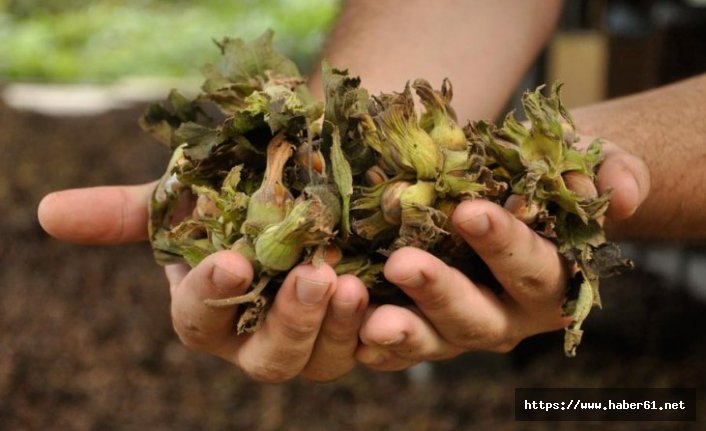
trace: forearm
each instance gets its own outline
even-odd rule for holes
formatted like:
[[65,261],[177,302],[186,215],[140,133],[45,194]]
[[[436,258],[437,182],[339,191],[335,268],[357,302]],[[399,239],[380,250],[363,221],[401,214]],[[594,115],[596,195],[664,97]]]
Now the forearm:
[[[364,86],[373,94],[383,91],[400,91],[408,79],[425,78],[437,87],[446,76],[452,81],[455,96],[453,104],[461,124],[468,120],[493,119],[499,114],[514,89],[550,36],[560,11],[561,0],[486,0],[482,1],[422,0],[390,1],[366,0],[348,0],[345,5],[324,50],[324,58],[335,67],[349,69],[351,74],[361,76]],[[312,90],[321,98],[320,76],[317,71],[312,78]]]
[[606,227],[615,237],[655,239],[706,240],[706,111],[706,74],[694,78],[633,96],[618,99],[578,109],[572,113],[580,133],[602,137],[643,158],[649,167],[651,181],[651,190],[646,200],[634,216],[624,221]]

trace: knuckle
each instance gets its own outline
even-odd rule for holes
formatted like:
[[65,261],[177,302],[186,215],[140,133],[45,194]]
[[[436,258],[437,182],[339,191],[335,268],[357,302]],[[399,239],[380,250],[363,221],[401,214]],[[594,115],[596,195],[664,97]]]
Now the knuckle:
[[315,382],[320,382],[320,383],[333,381],[347,374],[354,368],[355,364],[351,360],[351,363],[342,368],[334,370],[317,367],[307,368],[301,375],[306,379]]
[[303,342],[312,339],[316,334],[320,326],[320,322],[319,321],[308,316],[300,315],[295,316],[286,314],[278,316],[278,328],[285,338],[294,342]]
[[512,336],[508,336],[503,339],[489,350],[493,351],[492,352],[505,354],[510,352],[516,348],[518,344],[522,341],[522,337]]
[[281,383],[290,380],[296,376],[296,371],[289,369],[282,363],[269,360],[261,360],[256,363],[242,366],[241,368],[244,373],[254,380],[263,383]]
[[532,243],[527,256],[532,256],[530,261],[526,257],[518,258],[514,263],[511,277],[507,281],[509,290],[520,294],[525,297],[543,302],[553,301],[557,295],[561,293],[566,282],[567,264],[559,255],[553,245],[549,249],[542,239],[533,236]]
[[347,346],[357,342],[356,331],[354,326],[333,325],[325,325],[322,329],[321,333],[327,344],[334,347]]
[[432,361],[437,361],[449,359],[461,353],[464,349],[459,349],[451,344],[444,344],[440,345],[431,340],[413,336],[407,338],[399,345],[390,347],[390,350],[394,353],[395,357],[411,362]]
[[431,289],[426,290],[417,299],[417,302],[423,303],[424,309],[430,311],[448,310],[454,308],[454,300],[449,296],[445,290]]
[[421,358],[421,360],[428,361],[442,361],[451,359],[456,357],[465,352],[466,350],[459,349],[455,348],[451,348],[448,350],[444,350],[436,352],[431,353]]
[[488,248],[490,252],[496,255],[503,255],[512,256],[514,253],[514,249],[515,239],[510,233],[510,229],[506,229],[501,232],[499,232],[493,237],[493,241],[488,244]]
[[518,279],[515,286],[519,289],[529,293],[541,292],[545,286],[544,278],[543,276],[545,271],[543,268],[539,268],[534,271],[525,273],[521,275]]
[[514,290],[520,291],[527,295],[534,297],[539,296],[544,296],[552,290],[552,284],[550,281],[552,277],[552,270],[550,269],[550,265],[537,265],[525,268],[523,272],[516,277],[514,284]]
[[493,336],[487,331],[485,331],[474,326],[469,327],[467,326],[451,337],[455,344],[467,350],[472,350],[476,349],[483,344],[483,340]]
[[455,345],[465,350],[485,350],[495,352],[505,353],[513,349],[519,343],[520,338],[508,333],[507,328],[489,326],[480,326],[474,325],[472,326],[467,326],[465,330],[459,333],[454,337]]
[[174,330],[182,343],[191,350],[201,352],[208,350],[212,343],[211,337],[205,333],[194,323],[190,321],[183,322],[185,321],[174,319],[172,321]]
[[517,344],[518,343],[509,342],[505,342],[507,343],[502,343],[490,349],[490,351],[496,353],[505,354],[510,352],[516,348]]
[[413,337],[405,340],[400,344],[388,348],[398,357],[406,360],[419,361],[433,354],[427,350],[422,340]]
[[308,371],[303,373],[303,377],[307,380],[314,382],[321,383],[328,382],[336,379],[338,376],[332,374],[325,371],[317,370]]

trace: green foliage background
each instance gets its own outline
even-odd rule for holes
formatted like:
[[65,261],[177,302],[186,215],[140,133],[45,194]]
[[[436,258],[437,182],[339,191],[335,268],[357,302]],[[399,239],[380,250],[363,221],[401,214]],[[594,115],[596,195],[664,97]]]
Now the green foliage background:
[[227,36],[251,39],[269,28],[275,30],[275,45],[305,69],[320,49],[326,33],[338,10],[339,0],[209,0],[199,1],[177,0],[0,0],[0,81],[81,82],[110,82],[120,78],[140,76],[190,77],[198,75],[200,66],[208,61],[218,61],[219,53],[212,41]]

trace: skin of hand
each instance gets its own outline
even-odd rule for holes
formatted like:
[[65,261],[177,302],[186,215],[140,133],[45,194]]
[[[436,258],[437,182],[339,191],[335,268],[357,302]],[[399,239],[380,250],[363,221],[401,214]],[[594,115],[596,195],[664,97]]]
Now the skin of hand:
[[[688,79],[640,93],[574,109],[572,113],[579,135],[595,135],[619,144],[621,148],[644,160],[648,167],[653,186],[649,195],[634,215],[628,219],[608,219],[605,226],[608,236],[639,240],[646,238],[672,241],[697,242],[703,243],[706,239],[706,195],[703,191],[703,186],[706,182],[706,171],[703,167],[706,160],[706,73]],[[613,178],[598,177],[599,185],[607,186]],[[612,185],[617,190],[637,186],[629,183]]]
[[[561,328],[569,322],[560,316],[566,276],[563,264],[552,244],[539,236],[500,207],[485,201],[471,201],[459,206],[453,217],[454,225],[486,262],[508,293],[500,297],[473,282],[428,253],[410,248],[399,250],[389,258],[384,275],[408,294],[417,304],[416,309],[390,305],[368,308],[368,296],[366,287],[354,276],[337,277],[330,267],[298,266],[289,273],[276,297],[262,328],[250,335],[237,336],[234,331],[236,308],[216,309],[203,305],[203,299],[228,297],[244,293],[252,279],[252,266],[241,256],[228,250],[212,254],[190,271],[186,265],[170,265],[165,268],[172,300],[171,310],[174,329],[184,344],[191,349],[216,355],[234,364],[255,380],[273,383],[287,380],[299,375],[318,381],[333,380],[349,372],[357,360],[379,370],[400,370],[423,360],[447,359],[469,350],[509,351],[526,336]],[[42,228],[57,238],[77,243],[114,244],[146,240],[147,203],[155,183],[134,186],[113,186],[66,190],[48,194],[39,205],[38,214]],[[605,159],[599,172],[599,188],[614,187],[608,217],[618,220],[630,217],[644,199],[649,188],[649,176],[642,160],[612,145],[607,145]],[[79,213],[74,208],[88,209]]]
[[[465,352],[481,350],[500,352],[509,352],[523,339],[539,333],[562,329],[571,319],[563,316],[561,307],[565,297],[567,269],[554,244],[540,236],[500,206],[484,200],[462,202],[451,217],[454,227],[484,261],[505,290],[501,296],[476,283],[431,254],[413,248],[400,249],[391,255],[384,268],[384,276],[412,298],[416,307],[381,305],[368,312],[360,334],[362,344],[356,353],[356,359],[374,369],[388,371],[401,370],[422,361],[448,359]],[[608,217],[615,220],[623,220],[632,216],[650,191],[649,174],[644,161],[609,143],[605,148],[606,156],[598,174],[599,191],[613,190]]]
[[[454,214],[453,221],[473,248],[485,259],[507,292],[498,298],[428,254],[410,249],[400,250],[389,258],[384,275],[401,287],[416,303],[415,309],[385,305],[369,310],[360,335],[362,344],[355,357],[378,370],[400,370],[422,360],[446,359],[465,351],[483,349],[508,351],[520,340],[535,333],[558,329],[568,323],[561,317],[560,306],[565,286],[564,269],[554,247],[496,206],[481,201],[464,203]],[[339,20],[328,39],[323,57],[333,66],[348,68],[352,75],[359,75],[370,93],[398,90],[411,72],[434,83],[448,77],[454,85],[454,106],[459,119],[495,119],[514,88],[551,35],[561,8],[562,1],[488,1],[460,2],[440,0],[431,7],[423,0],[409,0],[402,9],[397,2],[359,0],[345,2]],[[597,179],[599,191],[614,189],[605,227],[610,238],[661,238],[698,240],[706,237],[706,200],[693,195],[706,181],[706,170],[695,168],[704,157],[706,129],[706,75],[667,87],[573,111],[579,135],[594,135],[619,144],[605,146],[606,156]],[[322,97],[320,74],[315,70],[309,84],[313,94]],[[675,174],[675,166],[682,166],[686,154],[692,162],[692,168]],[[651,176],[655,187],[648,197]]]
[[[436,84],[446,77],[455,85],[453,105],[459,119],[494,118],[503,108],[508,98],[553,32],[562,4],[561,0],[483,0],[468,2],[441,0],[431,3],[423,0],[411,0],[403,3],[359,0],[345,2],[337,23],[327,41],[323,56],[332,66],[348,68],[352,75],[361,75],[364,87],[372,94],[382,91],[399,90],[411,72]],[[510,295],[502,299],[479,287],[429,254],[411,249],[403,249],[392,255],[385,268],[385,276],[400,286],[419,306],[413,309],[385,305],[368,311],[366,322],[361,331],[362,346],[355,355],[359,360],[378,369],[401,369],[423,359],[440,359],[454,356],[470,348],[508,350],[523,334],[510,334],[521,314],[527,314],[519,304],[510,305]],[[563,272],[556,252],[531,234],[527,228],[511,222],[501,208],[474,203],[458,208],[454,220],[472,231],[469,223],[461,223],[464,216],[478,215],[488,228],[488,234],[465,237],[473,245],[486,246],[480,256],[496,261],[501,281],[508,281],[512,291],[514,280],[503,280],[503,270],[524,264],[517,258],[504,259],[503,252],[526,252],[528,248],[542,252],[553,273],[541,274],[536,270],[525,277],[535,277],[540,290],[532,300],[552,309],[553,317],[535,325],[537,331],[561,328],[565,323],[557,314]],[[315,69],[309,83],[313,94],[322,99],[321,76]],[[512,228],[520,237],[500,237],[497,233],[501,227]],[[481,307],[482,313],[475,313],[479,320],[469,320],[467,305]],[[543,283],[550,279],[556,287],[549,289]],[[404,265],[411,261],[418,265]]]
[[[326,265],[316,268],[310,265],[297,266],[287,275],[261,328],[253,334],[237,336],[235,330],[236,308],[211,308],[202,303],[205,298],[221,298],[243,294],[251,282],[254,273],[248,261],[235,252],[222,251],[209,256],[193,269],[181,264],[166,266],[165,271],[170,285],[172,322],[176,332],[183,343],[191,349],[216,355],[234,364],[255,380],[271,383],[281,382],[299,375],[318,381],[332,380],[348,373],[355,366],[354,353],[358,345],[358,334],[368,302],[367,288],[356,278],[351,276],[336,277],[334,270]],[[39,203],[38,214],[40,224],[51,235],[66,241],[88,244],[115,244],[145,240],[147,236],[147,204],[155,183],[134,186],[113,186],[66,190],[49,194]],[[85,208],[77,213],[74,208]]]
[[[226,358],[260,381],[279,382],[300,374],[315,380],[331,380],[348,372],[354,365],[353,357],[379,370],[403,369],[419,361],[448,358],[469,350],[486,349],[505,352],[528,335],[564,327],[559,308],[564,288],[564,268],[553,246],[495,205],[480,201],[461,204],[452,220],[505,286],[507,293],[499,298],[426,253],[406,248],[391,255],[384,273],[416,301],[416,309],[386,305],[369,309],[367,291],[355,277],[335,277],[329,268],[296,267],[288,276],[262,329],[251,336],[233,337],[235,310],[204,309],[201,299],[231,296],[243,292],[253,272],[238,254],[226,251],[212,255],[191,271],[181,265],[166,268],[172,294],[172,315],[176,331],[186,346]],[[436,2],[431,10],[423,0],[408,1],[402,9],[389,2],[359,0],[346,6],[329,42],[326,56],[332,64],[350,67],[352,73],[366,77],[364,85],[374,93],[407,78],[409,70],[437,82],[448,75],[455,84],[455,93],[467,96],[454,105],[460,118],[493,118],[553,29],[560,1],[532,1]],[[656,184],[666,184],[678,153],[703,157],[704,116],[706,75],[697,82],[682,86],[666,113],[664,93],[581,111],[579,132],[604,136],[647,161]],[[650,175],[641,159],[610,145],[598,177],[599,190],[614,189],[605,229],[610,233],[628,233],[632,236],[706,236],[702,221],[706,203],[699,200],[689,214],[665,213],[706,180],[694,174],[676,188],[659,187],[632,218],[649,191]],[[39,206],[39,219],[46,231],[61,239],[82,243],[112,244],[146,239],[147,203],[152,185],[67,190],[48,195]],[[668,229],[654,230],[653,226],[669,217]],[[659,153],[677,143],[685,150]],[[316,73],[312,78],[314,94],[320,86]],[[298,285],[304,295],[309,301],[297,301]],[[404,57],[390,55],[389,43]],[[424,40],[412,37],[418,33],[424,27]],[[685,108],[683,100],[696,100]],[[637,136],[635,124],[643,126]],[[322,295],[318,303],[310,299]],[[358,327],[362,344],[358,347]]]

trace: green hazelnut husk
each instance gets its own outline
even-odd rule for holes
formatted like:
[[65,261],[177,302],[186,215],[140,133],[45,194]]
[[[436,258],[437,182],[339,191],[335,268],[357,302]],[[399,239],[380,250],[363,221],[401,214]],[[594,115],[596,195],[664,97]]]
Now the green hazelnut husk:
[[414,88],[426,110],[426,111],[420,122],[433,140],[440,148],[456,151],[465,150],[468,146],[465,134],[463,130],[456,121],[455,114],[449,105],[452,98],[452,88],[449,80],[445,78],[442,84],[442,89],[439,93],[433,89],[428,81],[421,79],[417,79],[412,86]]
[[[602,225],[611,193],[599,194],[594,184],[603,155],[601,140],[593,140],[585,149],[573,146],[579,139],[571,117],[561,102],[559,84],[544,94],[541,88],[524,94],[522,101],[527,122],[519,122],[511,112],[500,125],[477,121],[461,129],[451,103],[454,91],[446,78],[438,89],[421,79],[397,92],[370,97],[358,78],[324,65],[322,76],[325,107],[311,97],[295,64],[272,49],[270,32],[250,43],[230,38],[217,43],[226,59],[224,67],[206,66],[203,93],[191,100],[173,91],[167,105],[152,106],[140,124],[174,152],[150,202],[149,237],[159,263],[185,262],[193,266],[219,250],[233,250],[251,261],[255,275],[253,284],[247,293],[233,298],[205,300],[210,307],[237,307],[236,327],[238,334],[257,330],[288,271],[299,263],[330,264],[338,274],[357,275],[371,290],[369,298],[386,304],[401,292],[381,277],[387,255],[403,246],[423,248],[488,288],[502,290],[449,220],[455,209],[463,200],[486,199],[503,206],[535,232],[553,243],[572,271],[563,311],[572,320],[565,332],[565,354],[574,355],[583,332],[582,324],[592,307],[600,304],[599,279],[629,266],[614,245],[606,240]],[[424,109],[418,115],[411,89],[415,90]]]
[[302,193],[303,199],[299,199],[287,216],[282,221],[269,226],[259,234],[255,242],[255,251],[257,260],[267,272],[287,271],[299,262],[305,248],[317,245],[325,245],[333,238],[335,226],[340,222],[341,211],[340,202],[330,188],[325,186],[310,186]]
[[249,200],[246,218],[242,226],[242,234],[257,236],[267,227],[284,219],[292,206],[293,199],[292,195],[283,182],[284,168],[287,161],[291,156],[293,151],[292,145],[284,139],[284,134],[278,134],[269,144],[267,150],[267,165],[262,183],[259,189],[253,193]]
[[381,140],[381,145],[388,150],[380,152],[384,159],[389,158],[390,160],[386,162],[396,167],[398,172],[408,172],[413,174],[420,180],[435,180],[442,167],[443,161],[443,156],[440,149],[427,132],[419,126],[414,110],[409,85],[404,92],[393,97],[397,98],[392,101],[378,114],[377,118]]

